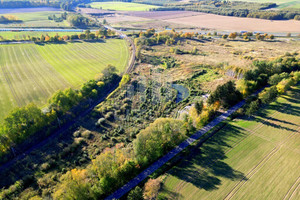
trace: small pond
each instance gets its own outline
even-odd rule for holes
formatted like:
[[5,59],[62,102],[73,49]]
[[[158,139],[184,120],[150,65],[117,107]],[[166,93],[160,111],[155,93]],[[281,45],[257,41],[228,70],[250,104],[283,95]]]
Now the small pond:
[[178,103],[185,99],[189,96],[189,89],[185,87],[182,85],[176,84],[172,84],[172,88],[173,88],[178,91],[176,101],[176,103]]

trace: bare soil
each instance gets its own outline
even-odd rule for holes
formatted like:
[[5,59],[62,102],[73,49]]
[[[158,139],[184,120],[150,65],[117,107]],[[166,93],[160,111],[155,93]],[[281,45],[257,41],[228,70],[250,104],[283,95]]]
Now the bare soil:
[[214,15],[214,14],[199,13],[199,15],[182,17],[181,18],[169,19],[166,20],[162,18],[164,21],[181,24],[189,25],[201,28],[206,28],[219,30],[234,31],[240,31],[244,30],[249,31],[274,32],[283,32],[300,33],[300,21],[294,20],[269,20],[249,18],[243,18],[227,16]]

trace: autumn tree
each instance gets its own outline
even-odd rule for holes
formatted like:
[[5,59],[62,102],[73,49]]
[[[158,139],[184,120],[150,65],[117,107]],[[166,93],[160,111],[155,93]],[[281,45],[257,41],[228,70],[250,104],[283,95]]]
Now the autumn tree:
[[235,31],[234,33],[230,33],[228,37],[228,38],[233,39],[235,39],[237,37],[237,33]]
[[149,179],[145,185],[144,190],[144,199],[147,200],[152,200],[156,199],[156,198],[158,194],[159,188],[160,190],[161,181],[158,179]]
[[68,200],[83,199],[90,200],[97,199],[94,193],[91,188],[90,180],[88,176],[87,170],[72,169],[72,170],[68,172],[64,175],[61,177],[60,182],[57,187],[52,197],[56,200]]

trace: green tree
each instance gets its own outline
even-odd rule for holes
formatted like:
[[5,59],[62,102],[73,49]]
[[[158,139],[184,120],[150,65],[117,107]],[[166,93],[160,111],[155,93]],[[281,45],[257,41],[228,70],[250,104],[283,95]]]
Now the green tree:
[[114,80],[119,76],[115,73],[117,73],[117,71],[116,67],[109,64],[107,67],[102,70],[103,77],[103,81],[105,82]]
[[236,89],[235,84],[231,81],[217,87],[217,89],[212,93],[208,99],[208,103],[210,104],[214,104],[216,102],[220,102],[220,105],[224,107],[224,108],[228,108],[239,102],[242,98],[242,94]]
[[141,200],[145,199],[143,197],[143,190],[138,186],[136,186],[135,189],[131,190],[128,195],[127,200]]
[[201,114],[201,113],[203,109],[203,101],[198,101],[195,103],[195,107],[198,115]]
[[250,116],[249,117],[255,113],[259,108],[259,102],[257,99],[256,101],[252,101],[246,111],[246,115]]

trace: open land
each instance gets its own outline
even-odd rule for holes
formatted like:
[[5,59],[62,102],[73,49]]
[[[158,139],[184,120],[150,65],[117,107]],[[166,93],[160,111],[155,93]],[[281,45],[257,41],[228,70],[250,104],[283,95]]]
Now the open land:
[[47,99],[57,90],[69,87],[76,88],[83,83],[95,77],[104,68],[109,64],[114,65],[121,73],[125,68],[128,61],[129,52],[125,41],[117,39],[110,39],[103,42],[76,42],[61,44],[47,44],[43,45],[29,44],[5,45],[0,45],[0,65],[1,69],[0,74],[0,89],[1,93],[0,106],[0,118],[3,118],[14,106],[23,106],[31,102],[41,105],[45,104]]
[[168,172],[165,177],[161,194],[171,199],[282,199],[299,199],[300,169],[299,171],[300,137],[300,113],[300,87],[297,86],[276,101],[265,108],[260,110],[255,117],[248,119],[235,120],[219,131],[210,139],[201,146],[187,158]]
[[[192,74],[194,66],[204,64],[214,66],[223,65],[228,66],[234,66],[248,69],[251,65],[254,59],[257,60],[266,60],[279,57],[287,52],[296,52],[300,53],[300,45],[299,41],[281,41],[277,40],[273,41],[254,41],[246,42],[241,39],[232,40],[214,39],[212,40],[202,40],[198,41],[194,40],[190,40],[188,43],[182,42],[179,47],[175,47],[166,45],[153,46],[150,50],[144,50],[145,55],[158,56],[171,56],[181,63],[181,67],[172,69],[171,76],[174,81],[184,79]],[[198,50],[198,55],[184,54],[183,55],[170,53],[170,48],[178,48],[185,51],[191,51],[195,46]]]
[[107,10],[127,11],[146,11],[152,8],[156,8],[160,6],[149,5],[145,4],[134,3],[116,2],[95,2],[90,4],[92,8],[101,8]]
[[10,13],[10,15],[13,15],[18,17],[18,18],[23,21],[20,23],[14,23],[4,24],[0,24],[0,28],[15,27],[25,28],[24,27],[28,28],[41,27],[39,28],[46,27],[61,27],[59,28],[66,27],[70,27],[69,23],[65,22],[67,21],[60,22],[56,22],[52,20],[48,20],[48,16],[51,15],[55,15],[59,16],[64,12],[60,11],[43,11],[41,12],[32,12],[14,13]]
[[189,25],[193,26],[206,28],[219,30],[240,31],[244,30],[249,31],[274,32],[283,32],[288,33],[286,32],[300,33],[300,21],[294,20],[269,20],[250,18],[241,18],[237,17],[225,16],[210,14],[202,13],[196,16],[178,18],[165,20],[163,21],[174,23]]
[[[300,21],[294,20],[268,20],[252,18],[244,18],[203,13],[199,12],[183,11],[152,11],[148,12],[138,11],[116,11],[115,14],[111,13],[111,14],[104,17],[112,26],[119,27],[123,27],[141,29],[153,28],[162,29],[166,27],[170,28],[185,29],[208,29],[220,31],[250,31],[254,32],[255,31],[277,33],[289,33],[300,34]],[[88,10],[85,12],[93,12],[92,10]]]

